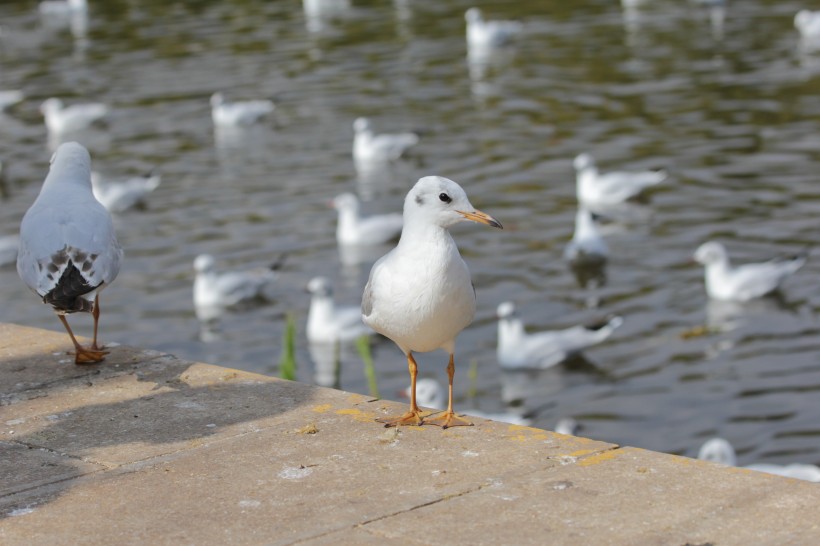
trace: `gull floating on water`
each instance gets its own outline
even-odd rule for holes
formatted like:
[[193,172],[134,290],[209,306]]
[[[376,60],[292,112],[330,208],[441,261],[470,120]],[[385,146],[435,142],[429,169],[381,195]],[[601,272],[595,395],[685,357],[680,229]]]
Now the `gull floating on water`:
[[820,11],[812,11],[804,9],[797,12],[794,18],[794,24],[804,40],[815,41],[820,41]]
[[44,0],[39,3],[38,9],[40,13],[44,15],[65,16],[80,14],[87,12],[87,0]]
[[217,273],[214,258],[206,253],[196,257],[193,264],[195,272],[195,278],[193,288],[193,300],[196,314],[198,319],[203,322],[213,320],[219,317],[225,309],[259,298],[263,297],[265,290],[277,277],[276,270],[281,266],[281,259],[265,268],[261,267],[245,271],[236,271]]
[[576,170],[576,189],[578,201],[582,203],[602,205],[615,205],[636,197],[644,190],[665,180],[667,176],[666,171],[612,172],[600,174],[594,160],[591,155],[583,153],[575,157],[573,164]]
[[485,21],[479,8],[471,7],[465,13],[465,18],[467,26],[466,32],[468,47],[473,48],[489,48],[503,45],[510,42],[517,34],[521,32],[522,27],[521,23],[513,21]]
[[[747,469],[781,476],[813,482],[820,482],[820,468],[816,465],[796,463],[785,465],[762,463],[743,466]],[[699,450],[698,459],[712,462],[729,466],[737,466],[736,452],[730,442],[722,438],[713,438],[704,443]]]
[[353,149],[353,157],[356,162],[367,163],[378,163],[394,161],[400,158],[407,149],[418,143],[419,139],[416,133],[374,134],[368,118],[360,117],[355,120],[353,126],[355,131]]
[[357,197],[351,193],[343,193],[334,198],[333,205],[338,212],[338,220],[336,233],[337,241],[340,245],[376,245],[385,243],[395,238],[400,234],[403,224],[402,215],[398,213],[382,214],[364,217],[360,215],[360,203]]
[[[438,176],[427,176],[419,180],[405,198],[403,211],[404,225],[398,245],[374,264],[364,291],[361,310],[363,321],[376,331],[392,340],[407,357],[411,381],[410,410],[403,415],[379,420],[387,426],[433,424],[445,427],[471,424],[456,416],[453,410],[453,389],[455,341],[458,334],[471,323],[475,312],[476,300],[469,270],[448,230],[451,226],[467,220],[501,228],[501,224],[485,213],[475,209],[462,188],[452,180]],[[449,355],[447,370],[449,382],[449,399],[446,411],[434,418],[422,417],[416,398],[417,365],[412,353],[432,351],[443,348]]]
[[[117,241],[110,213],[93,196],[90,177],[91,161],[88,151],[78,143],[71,142],[60,145],[52,157],[50,168],[39,195],[23,217],[20,230],[20,243],[17,265],[18,274],[28,286],[41,297],[43,302],[51,305],[70,336],[75,349],[75,361],[78,365],[103,361],[107,351],[97,344],[98,323],[100,311],[99,293],[115,279],[119,271],[123,252]],[[64,315],[75,312],[90,312],[94,320],[93,342],[89,348],[79,345]]]
[[564,258],[573,263],[601,263],[606,261],[609,253],[607,244],[599,232],[592,213],[583,206],[579,206],[575,219],[575,229],[571,240],[564,249]]
[[742,302],[765,296],[777,290],[786,279],[800,269],[806,262],[807,252],[785,258],[777,258],[763,263],[753,263],[732,267],[725,247],[718,242],[710,241],[701,245],[694,254],[694,260],[705,266],[705,286],[709,297],[718,300]]
[[[418,379],[416,387],[417,404],[421,407],[431,408],[438,410],[442,410],[445,405],[444,392],[442,386],[437,380],[430,378]],[[488,413],[473,409],[468,409],[463,412],[471,416],[517,425],[526,426],[532,425],[532,420],[513,413]],[[408,397],[411,395],[411,387],[407,387],[403,394]]]
[[350,342],[364,335],[372,335],[372,330],[365,325],[362,320],[360,309],[355,306],[337,306],[334,301],[332,287],[329,280],[323,277],[315,277],[308,283],[307,290],[312,295],[308,313],[306,333],[308,341],[313,344],[322,344],[345,343]]
[[213,123],[217,126],[231,126],[250,125],[257,122],[263,117],[273,111],[275,107],[273,102],[269,100],[257,100],[230,102],[226,101],[222,93],[217,92],[212,95],[210,101],[212,109],[212,117]]
[[156,189],[160,184],[161,179],[160,175],[153,173],[131,178],[123,181],[112,181],[104,182],[100,174],[92,171],[91,179],[94,196],[111,212],[122,212],[142,203],[146,195]]
[[0,112],[11,106],[20,102],[24,99],[24,93],[19,90],[0,90]]
[[105,104],[97,103],[76,104],[65,107],[62,101],[57,98],[49,98],[41,104],[40,110],[44,116],[46,126],[50,133],[62,133],[83,130],[107,115],[109,110]]
[[556,365],[587,348],[600,343],[607,339],[624,321],[621,317],[616,316],[590,326],[580,325],[561,330],[547,331],[530,334],[526,333],[523,322],[518,318],[513,302],[504,302],[497,307],[497,315],[499,319],[498,330],[497,358],[500,366],[507,369],[518,368],[543,369]]

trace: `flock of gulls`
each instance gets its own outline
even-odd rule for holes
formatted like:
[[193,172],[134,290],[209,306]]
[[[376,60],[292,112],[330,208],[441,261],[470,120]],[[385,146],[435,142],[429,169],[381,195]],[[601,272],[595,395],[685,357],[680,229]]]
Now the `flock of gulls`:
[[[460,184],[441,176],[423,176],[406,194],[402,213],[362,216],[358,197],[351,192],[336,196],[331,203],[338,213],[336,236],[339,247],[394,246],[373,264],[359,307],[335,305],[331,282],[325,277],[314,277],[307,285],[311,299],[305,332],[311,344],[342,344],[376,332],[393,341],[406,358],[410,379],[408,412],[379,420],[387,426],[411,425],[468,426],[471,421],[455,412],[452,401],[456,338],[473,320],[477,301],[469,270],[448,230],[461,221],[502,229],[500,221],[474,207]],[[108,351],[98,338],[101,292],[117,278],[124,254],[117,240],[111,215],[139,205],[161,182],[157,173],[122,181],[105,181],[93,171],[88,150],[74,141],[57,145],[40,192],[22,220],[19,235],[0,239],[0,259],[16,260],[19,276],[43,303],[51,305],[73,343],[76,364],[91,364],[103,361]],[[577,209],[575,230],[563,253],[566,261],[577,267],[601,267],[608,260],[608,247],[598,228],[598,217],[609,208],[628,202],[669,178],[665,171],[600,172],[592,155],[583,153],[575,157]],[[497,361],[505,369],[545,369],[609,338],[623,322],[623,317],[611,316],[599,322],[557,330],[528,333],[511,300],[498,305]],[[806,263],[807,254],[732,267],[726,249],[717,241],[707,241],[694,252],[693,259],[704,266],[705,289],[710,299],[743,302],[770,294]],[[203,323],[217,318],[224,310],[256,299],[274,284],[281,261],[257,270],[218,272],[212,255],[199,255],[194,262],[193,300],[197,316]],[[368,119],[360,117],[353,122],[352,158],[362,169],[395,161],[420,141],[415,133],[376,133]],[[49,135],[59,136],[86,128],[109,115],[109,107],[95,103],[66,105],[57,97],[42,102],[41,109]],[[519,22],[485,20],[477,7],[465,12],[467,48],[472,54],[505,45],[522,31]],[[269,99],[229,103],[219,91],[210,97],[213,124],[217,127],[240,127],[256,124],[276,108]],[[433,379],[419,379],[414,352],[446,351],[447,392]],[[74,312],[90,312],[94,320],[92,343],[83,347],[77,340],[66,317]],[[700,458],[736,465],[733,448],[723,439],[714,439],[702,447]],[[820,13],[802,11],[795,16],[795,25],[806,40],[820,39]],[[88,10],[85,0],[51,0],[40,5],[42,14],[77,14]],[[749,467],[820,482],[820,470],[810,465],[793,465],[785,469],[768,464]],[[0,91],[0,110],[26,99],[22,91]],[[529,421],[517,415],[506,414],[485,416],[525,425]],[[561,431],[574,433],[574,423],[561,423]],[[305,9],[316,9],[322,2],[305,0]]]

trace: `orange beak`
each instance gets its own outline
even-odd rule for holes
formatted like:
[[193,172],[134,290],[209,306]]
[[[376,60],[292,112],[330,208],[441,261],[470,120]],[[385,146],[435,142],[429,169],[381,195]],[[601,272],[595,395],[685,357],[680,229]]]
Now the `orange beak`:
[[496,220],[491,216],[479,210],[476,210],[471,212],[459,211],[455,211],[457,212],[467,219],[475,222],[484,224],[496,228],[503,229],[501,223]]

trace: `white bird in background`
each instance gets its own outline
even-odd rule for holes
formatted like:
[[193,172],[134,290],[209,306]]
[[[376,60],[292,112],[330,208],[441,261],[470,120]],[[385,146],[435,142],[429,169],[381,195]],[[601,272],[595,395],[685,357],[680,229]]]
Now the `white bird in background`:
[[66,16],[84,13],[87,11],[87,0],[45,0],[39,3],[39,12],[43,15]]
[[67,132],[78,131],[87,128],[97,121],[105,117],[109,111],[108,107],[101,103],[94,103],[76,104],[65,107],[62,101],[57,98],[50,98],[42,103],[40,109],[44,117],[46,126],[50,133],[58,134]]
[[[454,181],[438,176],[427,176],[419,180],[405,198],[403,211],[404,225],[398,245],[373,265],[362,299],[362,319],[375,331],[391,339],[407,357],[411,381],[410,410],[403,415],[382,420],[387,426],[433,424],[445,427],[471,424],[453,413],[454,350],[457,335],[473,321],[476,302],[470,272],[448,230],[452,225],[469,220],[501,229],[501,224],[487,214],[477,210],[471,205],[464,190]],[[449,355],[447,370],[449,382],[449,397],[447,410],[435,418],[422,417],[416,401],[417,365],[412,353],[432,351],[443,348]]]
[[281,259],[265,268],[261,267],[245,271],[235,271],[220,273],[216,271],[214,258],[206,253],[196,257],[193,263],[195,274],[193,289],[193,300],[196,314],[200,321],[209,321],[218,318],[224,310],[244,302],[264,297],[266,288],[277,278],[276,270],[281,266]]
[[601,263],[607,260],[609,252],[607,243],[600,234],[591,212],[583,206],[579,206],[575,219],[575,229],[571,240],[564,249],[564,258],[573,263]]
[[160,185],[161,179],[160,175],[152,173],[120,181],[112,181],[104,182],[100,174],[96,172],[91,172],[91,179],[94,196],[111,212],[122,212],[143,203],[146,195],[154,190]]
[[372,334],[372,330],[365,325],[362,320],[360,309],[355,306],[337,306],[334,301],[332,287],[328,279],[321,277],[315,277],[307,284],[307,290],[312,295],[308,313],[306,335],[310,344],[322,344],[345,343],[353,341],[362,336]]
[[351,193],[343,193],[334,198],[333,205],[338,212],[338,220],[336,232],[337,242],[341,245],[376,245],[385,243],[395,238],[400,234],[403,224],[403,217],[400,213],[381,214],[364,217],[360,215],[360,203],[357,197]]
[[22,101],[24,98],[24,93],[19,90],[0,90],[0,112],[4,111],[7,108]]
[[[115,279],[119,271],[123,252],[117,241],[110,214],[93,196],[90,179],[91,161],[88,151],[77,142],[62,143],[52,157],[50,168],[39,195],[22,220],[20,231],[20,243],[17,265],[18,273],[26,284],[54,309],[69,335],[75,348],[75,364],[100,363],[108,352],[97,344],[98,321],[100,312],[99,293]],[[93,342],[89,348],[82,347],[77,341],[64,315],[75,312],[91,312],[94,320]]]
[[658,184],[667,178],[666,171],[612,172],[603,174],[599,173],[594,160],[590,154],[579,154],[574,160],[573,164],[576,170],[576,190],[579,203],[602,205],[615,205],[636,197],[648,187]]
[[504,45],[510,42],[515,36],[521,32],[522,27],[521,23],[513,21],[485,21],[479,8],[473,7],[465,11],[465,18],[467,26],[466,32],[468,47],[473,48],[490,48]]
[[547,331],[530,334],[526,333],[523,322],[517,316],[513,302],[504,302],[497,307],[497,315],[499,319],[498,330],[497,359],[502,368],[516,368],[545,369],[560,363],[587,348],[600,343],[607,339],[624,321],[621,317],[615,316],[603,322],[588,326],[580,325],[561,330]]
[[[743,466],[747,469],[781,476],[813,482],[820,482],[820,469],[817,465],[795,463],[787,465],[760,463]],[[697,459],[730,466],[737,466],[736,454],[732,445],[726,440],[722,438],[713,438],[704,443],[699,450]]]
[[577,436],[581,428],[580,424],[573,418],[569,417],[561,418],[556,424],[554,428],[554,432],[562,434],[567,435]]
[[274,111],[275,107],[274,103],[269,100],[257,100],[230,102],[226,101],[222,93],[217,92],[212,95],[210,99],[213,123],[217,126],[231,126],[250,125],[255,123],[268,114]]
[[19,244],[20,239],[18,235],[8,235],[4,236],[0,236],[0,267],[12,264],[16,262]]
[[399,159],[407,149],[418,143],[419,137],[416,133],[374,134],[368,118],[360,117],[355,120],[353,125],[354,131],[353,157],[356,162],[367,163],[385,163]]
[[820,41],[820,11],[812,11],[804,9],[797,12],[794,18],[794,24],[804,40],[812,41],[816,40]]
[[[416,390],[417,402],[420,407],[425,407],[440,410],[444,408],[445,404],[444,391],[441,385],[437,380],[430,378],[423,378],[417,380]],[[468,409],[463,412],[471,416],[517,425],[528,426],[532,423],[532,420],[513,413],[488,413],[473,409]],[[408,397],[411,395],[411,387],[407,386],[403,394]]]
[[705,266],[705,285],[708,296],[716,300],[744,302],[767,295],[777,290],[786,279],[800,269],[806,262],[807,252],[784,258],[777,258],[763,263],[753,263],[732,267],[725,247],[717,242],[711,241],[702,244],[696,251],[693,257],[695,261]]

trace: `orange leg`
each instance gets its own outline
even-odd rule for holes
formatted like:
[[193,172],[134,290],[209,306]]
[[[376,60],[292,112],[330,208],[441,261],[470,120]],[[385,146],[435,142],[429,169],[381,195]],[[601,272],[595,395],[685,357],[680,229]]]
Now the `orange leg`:
[[416,392],[417,364],[411,353],[408,352],[407,356],[408,362],[408,366],[411,379],[410,406],[410,410],[404,414],[400,416],[389,417],[376,419],[377,422],[384,423],[386,427],[391,427],[403,425],[412,425],[419,426],[423,424],[420,410],[416,402]]
[[441,426],[445,429],[454,426],[472,426],[471,422],[456,415],[453,410],[453,381],[455,368],[454,363],[454,355],[450,354],[447,368],[448,378],[449,379],[448,390],[449,397],[448,402],[448,407],[446,411],[435,417],[426,419],[425,423]]
[[108,352],[95,349],[87,349],[82,347],[76,339],[64,315],[58,313],[58,317],[68,333],[75,349],[75,364],[79,365],[97,363],[102,361]]
[[99,298],[99,294],[96,294],[93,308],[92,312],[92,316],[94,321],[93,332],[93,338],[92,342],[91,349],[97,351],[103,349],[103,347],[98,347],[97,343],[98,329],[98,324],[100,313]]

